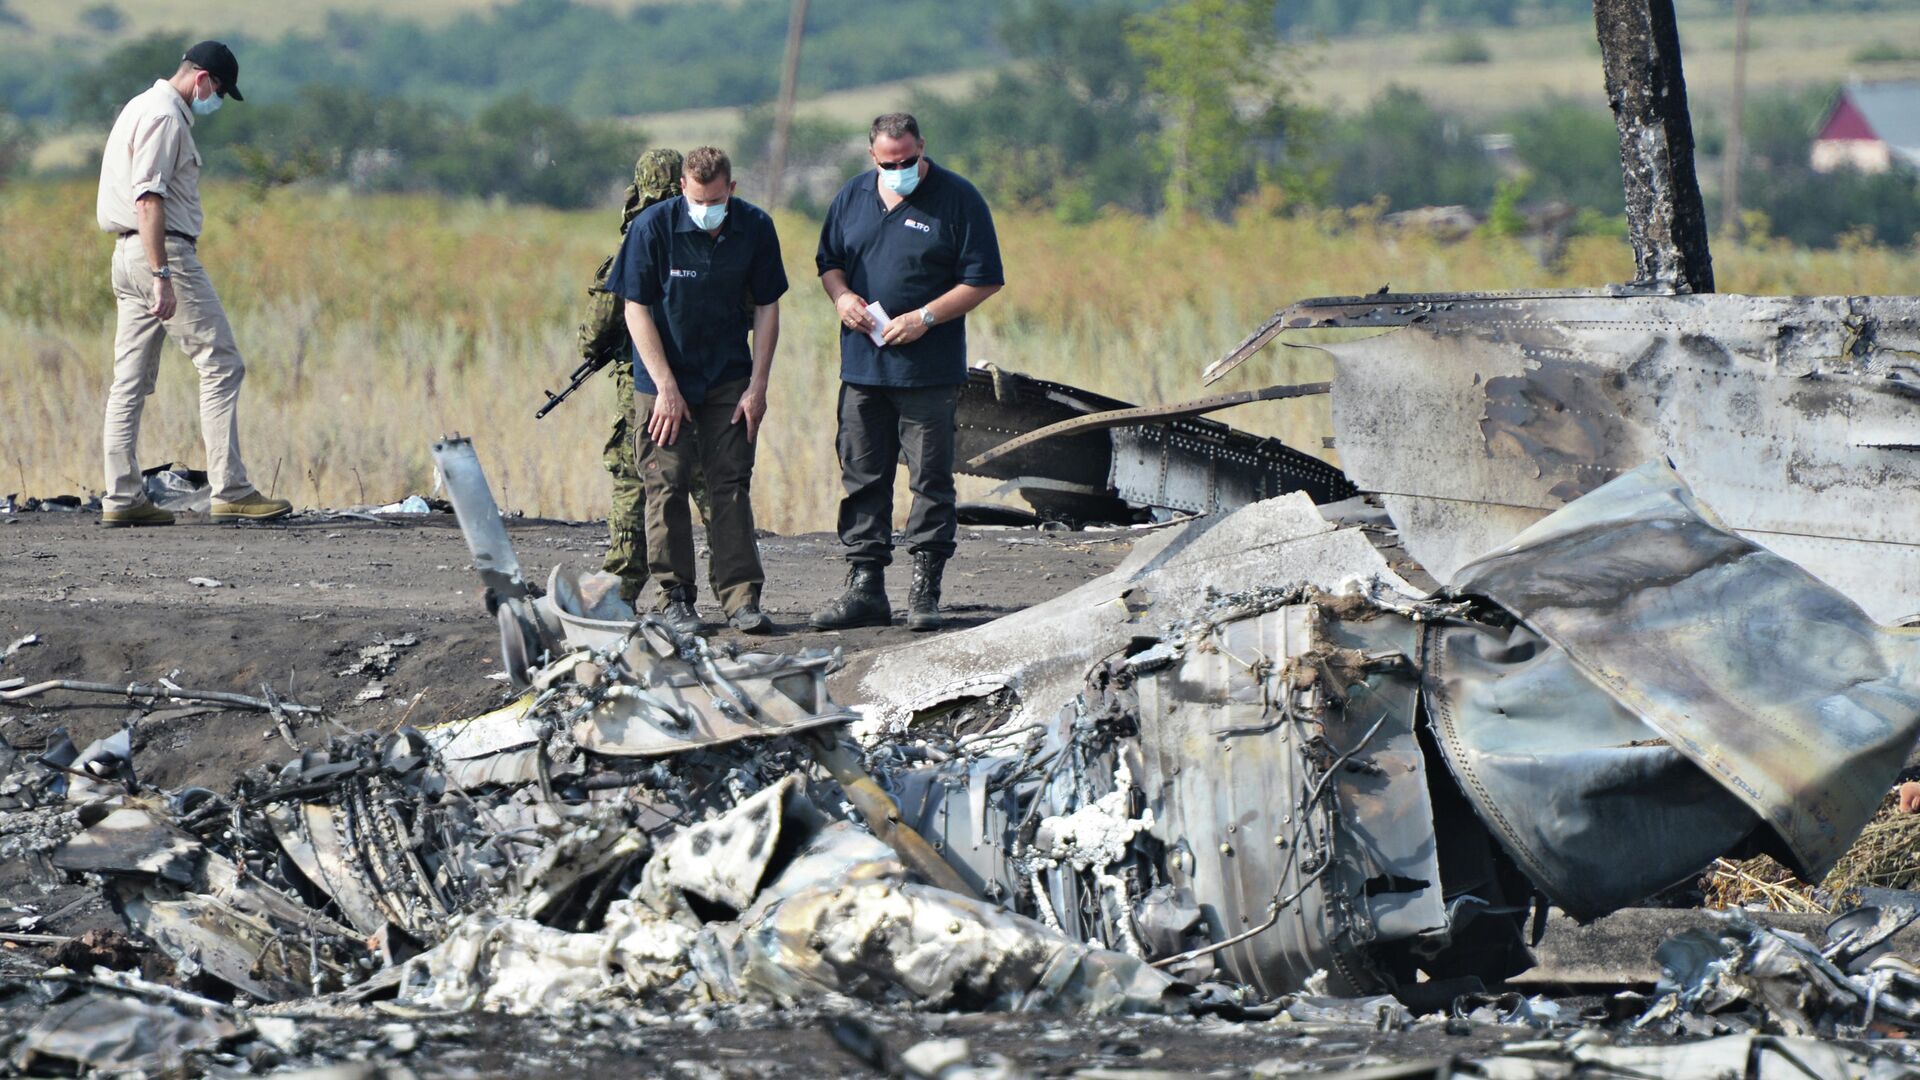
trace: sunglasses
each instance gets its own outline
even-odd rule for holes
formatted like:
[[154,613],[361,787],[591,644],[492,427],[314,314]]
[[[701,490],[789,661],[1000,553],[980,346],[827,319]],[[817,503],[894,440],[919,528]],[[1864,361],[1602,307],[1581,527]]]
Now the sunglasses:
[[879,169],[892,171],[898,171],[916,166],[922,155],[916,154],[895,162],[875,161]]

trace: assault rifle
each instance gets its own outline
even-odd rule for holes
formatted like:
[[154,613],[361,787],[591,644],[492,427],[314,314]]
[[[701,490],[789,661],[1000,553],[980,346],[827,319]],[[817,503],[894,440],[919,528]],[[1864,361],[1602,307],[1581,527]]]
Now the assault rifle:
[[536,419],[542,418],[563,402],[595,374],[612,362],[612,356],[597,359],[591,358],[585,360],[570,374],[568,383],[559,393],[543,390],[548,400],[535,412]]

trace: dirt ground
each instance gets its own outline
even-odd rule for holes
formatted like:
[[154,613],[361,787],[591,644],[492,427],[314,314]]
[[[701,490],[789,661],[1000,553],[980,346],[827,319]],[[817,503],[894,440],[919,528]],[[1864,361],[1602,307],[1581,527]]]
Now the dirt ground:
[[[500,670],[496,631],[453,515],[389,516],[384,524],[353,518],[298,517],[279,525],[215,525],[191,516],[167,528],[105,530],[91,512],[37,512],[0,518],[0,649],[31,633],[44,641],[0,663],[0,677],[154,683],[165,677],[184,688],[258,694],[264,682],[289,700],[324,707],[333,719],[354,729],[429,724],[482,711],[510,697],[505,682],[487,677]],[[256,763],[284,761],[291,753],[262,713],[161,708],[145,715],[122,699],[57,692],[0,707],[0,738],[19,748],[39,747],[54,730],[65,727],[79,745],[133,720],[137,766],[148,781],[168,789],[197,784],[223,791],[237,773]],[[966,528],[945,582],[949,631],[981,623],[1059,594],[1110,569],[1129,549],[1128,534]],[[903,626],[821,634],[805,627],[809,612],[838,592],[845,578],[840,546],[830,534],[762,539],[768,582],[763,600],[780,633],[755,640],[718,628],[715,638],[740,638],[766,649],[844,648],[849,654],[910,639]],[[510,523],[510,534],[528,577],[541,583],[560,562],[598,569],[607,545],[604,524],[522,520]],[[402,649],[378,699],[357,701],[371,678],[341,675],[364,646],[409,635],[419,643]],[[909,572],[902,560],[887,581],[897,611],[904,611]],[[718,623],[718,608],[703,601],[701,614]]]

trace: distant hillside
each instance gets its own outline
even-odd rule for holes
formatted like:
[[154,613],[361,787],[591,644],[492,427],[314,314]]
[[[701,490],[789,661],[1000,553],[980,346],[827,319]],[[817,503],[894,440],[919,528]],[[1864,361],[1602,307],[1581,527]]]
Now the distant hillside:
[[[308,0],[299,3],[268,0],[9,0],[0,6],[12,11],[22,21],[8,32],[22,32],[29,46],[39,39],[72,36],[134,37],[156,30],[213,28],[222,33],[242,31],[259,38],[276,37],[288,32],[316,32],[324,29],[329,20],[339,15],[382,14],[427,25],[441,24],[459,15],[483,13],[499,5],[497,0]],[[623,12],[636,7],[696,2],[692,0],[579,0],[585,4]]]
[[[228,24],[216,21],[221,5],[164,23],[156,12],[176,4],[143,3],[140,16],[90,34],[38,32],[25,40],[28,48],[0,50],[0,107],[22,116],[87,121],[97,117],[72,114],[76,104],[90,108],[100,99],[123,100],[154,76],[156,66],[198,37],[218,36],[235,46],[249,102],[287,101],[314,83],[478,111],[495,100],[520,96],[585,117],[622,116],[657,110],[753,104],[776,93],[790,0],[736,0],[732,3],[518,0],[499,4],[446,0],[388,4],[377,13],[361,0],[336,0],[304,6],[330,9],[318,27],[286,30],[283,5],[247,2],[247,12],[275,12],[263,19],[227,10]],[[820,0],[811,7],[802,90],[809,94],[994,63],[1004,58],[991,36],[992,4],[951,4],[943,0]],[[44,0],[1,0],[19,16]],[[65,10],[111,10],[119,8],[71,0]],[[52,0],[45,0],[47,24],[59,23]]]
[[[269,39],[291,32],[322,33],[337,16],[380,15],[433,28],[465,15],[482,15],[509,4],[511,0],[305,0],[299,3],[264,0],[0,0],[0,27],[10,36],[18,33],[28,46],[58,38],[79,38],[84,43],[137,36],[156,30],[184,29],[208,35],[242,33],[256,39]],[[1481,27],[1526,26],[1588,19],[1592,0],[1276,0],[1275,21],[1284,31],[1297,36],[1395,33]],[[1753,0],[1758,15],[1813,11],[1842,14],[1868,10],[1899,10],[1910,5],[1903,0]],[[581,5],[623,14],[646,8],[693,6],[707,12],[740,8],[745,0],[573,0]],[[936,18],[969,24],[1030,0],[957,0],[934,13]],[[891,5],[861,0],[812,0],[815,10],[852,9],[892,13],[892,24],[916,32],[927,27]],[[1730,13],[1733,0],[1677,0],[1683,18]]]

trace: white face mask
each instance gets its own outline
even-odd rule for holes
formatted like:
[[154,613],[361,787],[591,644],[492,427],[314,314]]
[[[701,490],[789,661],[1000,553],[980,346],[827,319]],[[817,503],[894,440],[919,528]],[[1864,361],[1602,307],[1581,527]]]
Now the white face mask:
[[690,216],[696,226],[704,231],[710,231],[719,227],[726,217],[729,201],[708,205],[700,205],[688,200],[687,207]]
[[887,189],[903,197],[911,194],[916,190],[921,178],[917,161],[912,165],[898,170],[882,168],[878,169],[881,182]]
[[210,115],[218,111],[225,100],[216,92],[210,92],[207,98],[203,99],[196,98],[191,104],[193,111],[200,116]]

